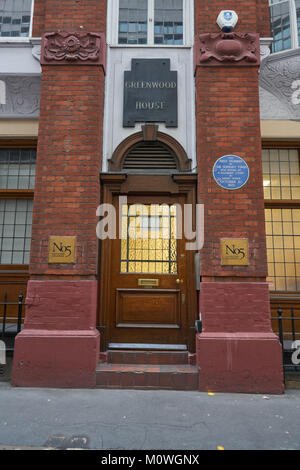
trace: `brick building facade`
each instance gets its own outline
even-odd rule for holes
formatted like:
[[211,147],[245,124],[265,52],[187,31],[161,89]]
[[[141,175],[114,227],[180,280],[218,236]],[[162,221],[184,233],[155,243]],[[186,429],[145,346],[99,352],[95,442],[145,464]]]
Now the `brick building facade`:
[[[297,0],[274,2],[265,0],[229,1],[225,4],[220,1],[96,0],[28,0],[21,11],[4,11],[0,42],[5,65],[0,72],[1,155],[3,212],[23,213],[26,204],[25,235],[2,233],[1,288],[15,295],[21,288],[27,290],[24,328],[16,338],[12,383],[17,386],[100,387],[152,387],[242,392],[283,393],[282,350],[271,324],[270,305],[276,308],[279,301],[298,306],[298,230],[299,119],[298,31],[293,25],[300,9]],[[192,250],[187,249],[188,233],[179,238],[179,221],[188,222],[187,205],[192,209],[193,228],[205,242]],[[113,227],[120,236],[98,238],[99,216],[107,221],[110,207],[118,211]],[[215,20],[223,9],[236,12],[239,20],[233,31],[222,32]],[[232,162],[221,170],[232,172],[228,187],[214,170],[229,156]],[[292,233],[277,233],[277,222],[291,224]],[[249,175],[242,184],[239,163]],[[16,238],[25,240],[23,248],[15,249]],[[6,238],[13,238],[13,247],[5,249]],[[197,210],[204,211],[195,228]],[[194,326],[201,318],[202,332]],[[13,173],[16,156],[20,167]],[[148,236],[136,236],[146,228]],[[293,237],[293,248],[286,244]]]

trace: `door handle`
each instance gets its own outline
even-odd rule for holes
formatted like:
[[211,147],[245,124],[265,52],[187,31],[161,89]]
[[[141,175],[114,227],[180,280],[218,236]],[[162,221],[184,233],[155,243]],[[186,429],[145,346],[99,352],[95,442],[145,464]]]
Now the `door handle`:
[[178,278],[177,280],[176,278],[176,283],[178,284],[182,284],[184,281],[183,280]]

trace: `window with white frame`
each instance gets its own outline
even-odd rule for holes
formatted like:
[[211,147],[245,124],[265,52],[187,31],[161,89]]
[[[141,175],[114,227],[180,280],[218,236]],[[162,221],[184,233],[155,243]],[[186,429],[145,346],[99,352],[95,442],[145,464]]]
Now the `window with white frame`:
[[189,0],[114,0],[111,4],[113,22],[112,29],[116,29],[115,19],[118,18],[117,30],[113,31],[112,36],[112,43],[116,45],[125,46],[143,45],[154,46],[174,46],[189,45],[190,40],[189,36],[194,27],[186,25],[192,13],[192,2]]
[[277,52],[289,49],[300,47],[300,0],[269,0],[271,23],[271,32],[273,39],[272,52]]
[[30,28],[32,12],[32,8],[33,0],[0,0],[0,37],[28,37],[30,34]]

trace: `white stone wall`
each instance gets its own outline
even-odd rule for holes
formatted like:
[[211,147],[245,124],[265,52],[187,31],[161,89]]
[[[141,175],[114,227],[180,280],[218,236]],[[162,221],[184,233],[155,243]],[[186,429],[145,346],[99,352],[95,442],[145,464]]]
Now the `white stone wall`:
[[158,123],[159,127],[159,131],[169,134],[181,144],[192,161],[192,167],[196,167],[195,113],[195,95],[193,69],[193,52],[192,48],[136,48],[132,47],[128,48],[109,47],[108,50],[106,79],[103,147],[103,171],[107,171],[107,160],[110,159],[117,146],[127,137],[132,134],[140,131],[142,123],[136,123],[135,128],[123,128],[122,124],[123,120],[123,105],[124,71],[131,70],[131,61],[133,58],[162,59],[170,58],[170,70],[178,72],[178,128],[167,128],[164,123]]

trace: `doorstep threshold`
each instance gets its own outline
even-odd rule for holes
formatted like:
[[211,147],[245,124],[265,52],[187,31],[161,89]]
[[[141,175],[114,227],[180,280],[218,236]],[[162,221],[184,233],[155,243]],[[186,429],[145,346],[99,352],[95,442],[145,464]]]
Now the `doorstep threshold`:
[[183,344],[166,344],[134,343],[109,343],[108,345],[108,349],[112,349],[133,350],[139,350],[137,349],[146,350],[157,350],[180,351],[187,351],[187,346]]

